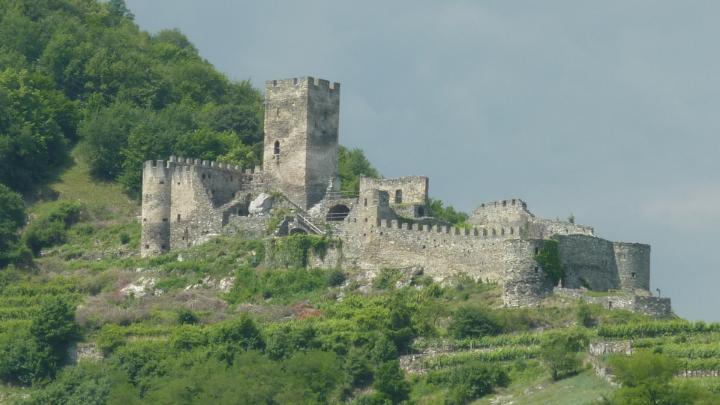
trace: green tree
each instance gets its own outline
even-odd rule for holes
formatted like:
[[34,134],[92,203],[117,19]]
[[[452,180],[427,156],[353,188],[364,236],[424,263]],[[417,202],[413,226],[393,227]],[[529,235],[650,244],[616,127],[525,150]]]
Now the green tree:
[[380,177],[379,173],[370,163],[365,156],[362,150],[357,148],[353,149],[348,149],[340,145],[338,152],[338,172],[341,183],[341,191],[350,195],[357,194],[359,190],[359,181],[360,177],[367,177],[376,178]]
[[375,379],[374,386],[376,390],[388,399],[394,404],[399,403],[409,398],[410,387],[409,383],[405,380],[403,371],[400,369],[398,360],[394,360],[380,364],[375,373]]
[[556,332],[549,335],[541,344],[541,358],[551,374],[552,380],[558,380],[575,374],[579,371],[581,364],[580,353],[587,345],[587,338],[583,333],[572,331],[570,332]]
[[96,112],[82,122],[79,128],[79,132],[83,140],[84,154],[89,163],[91,175],[99,179],[114,180],[120,175],[123,166],[122,151],[126,148],[130,131],[143,115],[142,111],[129,102],[117,102]]
[[50,179],[57,173],[57,169],[68,162],[68,137],[74,134],[76,123],[76,114],[71,103],[59,92],[53,89],[53,85],[42,76],[25,70],[6,69],[0,72],[0,125],[0,182],[17,191],[25,192]]
[[429,199],[428,206],[428,215],[456,225],[465,223],[468,218],[467,214],[463,212],[455,210],[455,208],[451,206],[445,206],[441,200],[435,199]]
[[476,306],[467,306],[459,308],[453,315],[448,330],[453,337],[459,339],[499,334],[503,330],[495,315],[491,313],[488,309]]
[[25,224],[26,218],[25,206],[20,196],[5,185],[0,184],[0,269],[10,263],[21,261],[27,257],[19,243],[19,239],[18,230]]

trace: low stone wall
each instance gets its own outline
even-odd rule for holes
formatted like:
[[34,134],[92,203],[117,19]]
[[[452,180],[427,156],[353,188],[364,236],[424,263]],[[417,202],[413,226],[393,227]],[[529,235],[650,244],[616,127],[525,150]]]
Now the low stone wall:
[[555,287],[552,292],[556,295],[579,299],[591,304],[597,304],[609,309],[623,309],[658,318],[668,317],[672,315],[671,302],[670,298],[665,298],[641,295],[633,293],[628,293],[617,291],[619,293],[605,296],[588,296],[588,290],[582,289],[575,289]]
[[603,341],[591,342],[588,349],[590,356],[602,356],[612,354],[618,354],[631,355],[633,352],[633,348],[632,341],[628,340],[622,340],[618,341]]

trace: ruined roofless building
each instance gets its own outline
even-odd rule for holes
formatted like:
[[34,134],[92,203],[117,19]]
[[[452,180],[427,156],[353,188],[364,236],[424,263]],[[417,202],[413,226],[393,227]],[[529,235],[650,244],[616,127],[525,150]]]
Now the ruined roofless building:
[[564,290],[586,289],[600,291],[618,290],[624,292],[624,298],[615,302],[615,306],[661,315],[670,313],[670,300],[650,296],[650,247],[644,244],[612,242],[595,236],[593,228],[564,221],[538,218],[529,211],[525,202],[517,198],[481,204],[468,219],[469,227],[458,228],[428,215],[429,178],[421,176],[381,179],[361,178],[358,196],[339,193],[338,166],[338,145],[340,84],[310,77],[266,81],[265,132],[262,167],[248,168],[181,157],[145,162],[143,172],[141,256],[150,256],[193,246],[221,234],[252,238],[277,237],[296,233],[331,234],[343,241],[322,260],[317,259],[315,265],[360,269],[373,272],[385,268],[421,271],[439,281],[461,274],[502,285],[505,304],[512,306],[532,305],[559,288],[538,263],[538,254],[553,240],[559,254],[563,275],[560,283]]

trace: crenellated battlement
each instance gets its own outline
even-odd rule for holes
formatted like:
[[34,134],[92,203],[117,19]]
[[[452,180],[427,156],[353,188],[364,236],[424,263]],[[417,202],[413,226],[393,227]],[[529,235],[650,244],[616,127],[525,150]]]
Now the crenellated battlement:
[[[228,234],[257,237],[265,237],[269,228],[275,227],[275,236],[289,235],[299,230],[274,222],[276,210],[291,207],[301,219],[306,213],[314,225],[301,230],[336,236],[342,240],[342,249],[331,265],[373,271],[388,268],[415,268],[439,282],[462,273],[480,281],[502,283],[504,304],[512,306],[534,305],[551,292],[557,280],[551,280],[538,260],[539,253],[548,246],[556,246],[563,273],[562,286],[574,288],[586,287],[596,291],[619,290],[645,297],[650,295],[650,246],[642,244],[615,242],[596,237],[592,227],[575,224],[574,219],[562,220],[537,217],[529,211],[527,203],[519,197],[481,203],[462,226],[454,226],[432,215],[429,204],[429,178],[422,175],[391,178],[359,178],[357,197],[339,199],[338,164],[340,97],[340,84],[309,76],[266,81],[263,159],[263,167],[247,167],[215,161],[173,156],[165,160],[147,160],[143,165],[141,256],[150,256],[203,243],[215,235]],[[281,193],[287,200],[277,201],[274,193]]]
[[476,212],[481,210],[513,207],[522,209],[527,210],[527,203],[521,199],[517,198],[511,199],[501,200],[483,203],[476,209]]
[[427,233],[432,233],[457,237],[484,239],[520,239],[520,227],[489,228],[479,227],[467,228],[433,224],[424,224],[399,220],[394,220],[386,219],[384,220],[378,219],[376,225],[379,228],[384,228]]
[[260,166],[256,166],[252,168],[244,168],[240,165],[236,165],[220,162],[180,157],[171,156],[167,161],[163,160],[150,160],[145,162],[145,169],[156,169],[160,168],[165,169],[169,169],[178,166],[196,167],[206,169],[215,169],[221,171],[232,172],[240,174],[246,174],[250,175],[263,173]]
[[273,87],[279,87],[296,86],[301,85],[305,83],[309,86],[312,86],[333,91],[335,90],[339,90],[340,86],[340,83],[334,82],[329,81],[324,79],[314,78],[310,76],[300,77],[285,79],[276,80],[272,80],[266,81],[266,87],[270,88]]

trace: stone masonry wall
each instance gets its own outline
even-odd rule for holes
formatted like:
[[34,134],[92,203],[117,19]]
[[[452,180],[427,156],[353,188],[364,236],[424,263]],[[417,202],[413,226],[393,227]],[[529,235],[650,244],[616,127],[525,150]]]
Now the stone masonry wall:
[[620,281],[616,266],[613,246],[612,242],[600,238],[578,235],[572,236],[556,236],[562,265],[565,275],[563,286],[567,288],[576,288],[585,287],[592,290],[603,291],[620,288]]
[[461,274],[487,282],[498,282],[508,287],[504,298],[507,305],[526,305],[549,293],[552,287],[535,260],[533,251],[543,242],[535,240],[514,240],[485,237],[452,227],[402,223],[392,220],[364,222],[364,218],[352,216],[347,218],[342,234],[344,260],[346,265],[368,270],[378,270],[384,268],[398,268],[421,267],[426,274],[439,281]]
[[[389,194],[391,204],[413,204],[426,205],[428,198],[428,189],[429,181],[427,177],[421,176],[409,176],[405,177],[385,179],[378,179],[363,177],[360,180],[360,191],[364,190],[375,189],[385,191]],[[396,201],[397,193],[399,189],[400,202]]]
[[335,180],[337,176],[337,161],[339,114],[339,84],[309,77],[266,81],[265,136],[263,158],[265,173],[277,183],[276,187],[281,190],[293,201],[306,209],[321,200],[330,180]]
[[250,169],[243,170],[239,167],[213,162],[171,157],[169,161],[147,161],[144,166],[141,253],[144,256],[161,253],[172,249],[189,247],[213,235],[220,234],[232,215],[246,214],[245,205],[252,196],[267,189],[263,174]]
[[330,82],[326,80],[307,78],[311,83],[308,89],[308,130],[306,186],[307,199],[306,206],[311,207],[320,201],[324,196],[330,181],[339,186],[338,175],[339,106],[340,100],[340,84]]

